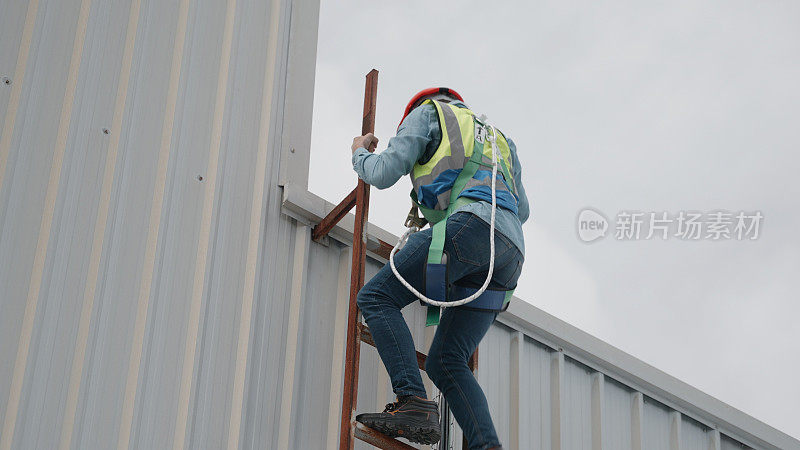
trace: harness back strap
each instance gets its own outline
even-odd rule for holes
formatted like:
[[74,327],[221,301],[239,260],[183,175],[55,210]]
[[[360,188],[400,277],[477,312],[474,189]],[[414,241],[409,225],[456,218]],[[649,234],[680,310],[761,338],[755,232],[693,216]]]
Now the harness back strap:
[[[436,265],[447,266],[443,260],[446,231],[447,218],[457,209],[466,204],[474,202],[474,200],[457,196],[463,191],[466,184],[475,174],[479,168],[481,159],[483,155],[482,149],[476,147],[473,152],[471,157],[457,177],[451,190],[450,199],[445,218],[439,221],[432,226],[432,238],[427,261],[428,265]],[[427,305],[426,326],[435,325],[439,324],[440,312],[440,308],[436,306]],[[430,267],[431,269],[438,270],[443,270],[443,268]],[[452,133],[449,129],[447,133]]]

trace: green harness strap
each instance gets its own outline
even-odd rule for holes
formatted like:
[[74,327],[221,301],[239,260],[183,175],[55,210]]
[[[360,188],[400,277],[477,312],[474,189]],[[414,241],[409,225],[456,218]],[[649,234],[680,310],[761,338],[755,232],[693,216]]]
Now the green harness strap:
[[[444,218],[435,223],[432,227],[432,238],[429,250],[427,262],[433,264],[438,264],[443,263],[443,253],[445,242],[447,218],[457,209],[464,205],[475,202],[475,200],[470,199],[459,196],[464,189],[466,184],[475,174],[480,166],[480,162],[483,155],[483,148],[479,148],[475,147],[471,157],[457,177],[451,189],[450,201]],[[427,305],[426,326],[438,325],[440,318],[440,307]]]

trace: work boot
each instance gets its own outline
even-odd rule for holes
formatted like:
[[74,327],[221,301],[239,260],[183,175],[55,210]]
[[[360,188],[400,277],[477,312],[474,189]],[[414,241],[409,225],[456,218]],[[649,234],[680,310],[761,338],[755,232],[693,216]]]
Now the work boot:
[[412,395],[399,396],[397,401],[386,405],[383,413],[363,413],[356,416],[357,421],[381,433],[393,438],[402,437],[416,443],[427,444],[436,444],[440,439],[440,428],[438,404],[420,397]]

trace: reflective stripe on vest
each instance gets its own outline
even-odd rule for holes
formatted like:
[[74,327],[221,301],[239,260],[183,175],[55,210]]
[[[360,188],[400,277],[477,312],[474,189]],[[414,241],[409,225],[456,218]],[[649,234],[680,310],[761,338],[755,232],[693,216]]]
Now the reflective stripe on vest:
[[[444,215],[436,213],[447,211],[451,198],[451,189],[455,180],[475,150],[482,152],[481,166],[490,173],[487,178],[485,173],[477,175],[468,181],[464,189],[485,185],[487,194],[491,192],[491,169],[492,153],[491,146],[484,144],[487,131],[470,110],[429,99],[422,104],[432,103],[436,108],[442,133],[441,142],[431,158],[423,164],[417,162],[410,174],[413,187],[412,197],[418,203],[423,214],[432,224],[442,219]],[[516,185],[511,174],[513,170],[508,143],[502,133],[498,133],[497,144],[500,151],[498,165],[498,176],[496,187],[498,193],[502,191],[511,192],[516,201]],[[479,134],[476,140],[476,129]]]

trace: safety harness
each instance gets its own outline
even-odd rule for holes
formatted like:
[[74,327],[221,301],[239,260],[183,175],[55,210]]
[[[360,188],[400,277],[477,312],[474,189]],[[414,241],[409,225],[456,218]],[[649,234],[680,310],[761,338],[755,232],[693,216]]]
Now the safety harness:
[[[417,296],[422,304],[428,304],[426,326],[438,325],[441,307],[461,307],[480,310],[501,311],[506,310],[514,290],[488,288],[494,271],[495,247],[494,243],[495,217],[497,202],[497,173],[499,164],[503,178],[513,186],[515,183],[502,156],[498,157],[499,152],[497,144],[498,133],[493,126],[486,123],[485,116],[478,118],[469,112],[474,122],[475,140],[471,155],[458,174],[449,192],[449,201],[445,210],[440,210],[424,206],[417,197],[416,191],[412,189],[412,207],[405,224],[408,228],[390,254],[389,263],[395,275],[405,287]],[[447,255],[444,251],[447,219],[458,209],[477,200],[462,195],[470,182],[482,166],[488,166],[483,161],[483,146],[488,141],[492,145],[492,176],[491,180],[492,208],[490,226],[490,259],[488,273],[483,285],[477,288],[459,283],[450,283],[448,279],[447,262]],[[430,223],[432,228],[432,237],[426,262],[423,294],[418,291],[401,276],[394,263],[394,255],[407,240],[410,235],[423,227],[426,223]],[[436,106],[441,119],[444,115],[443,108],[451,108],[451,105],[432,101]],[[447,130],[451,142],[456,138],[452,121]],[[424,218],[418,217],[421,210]]]

